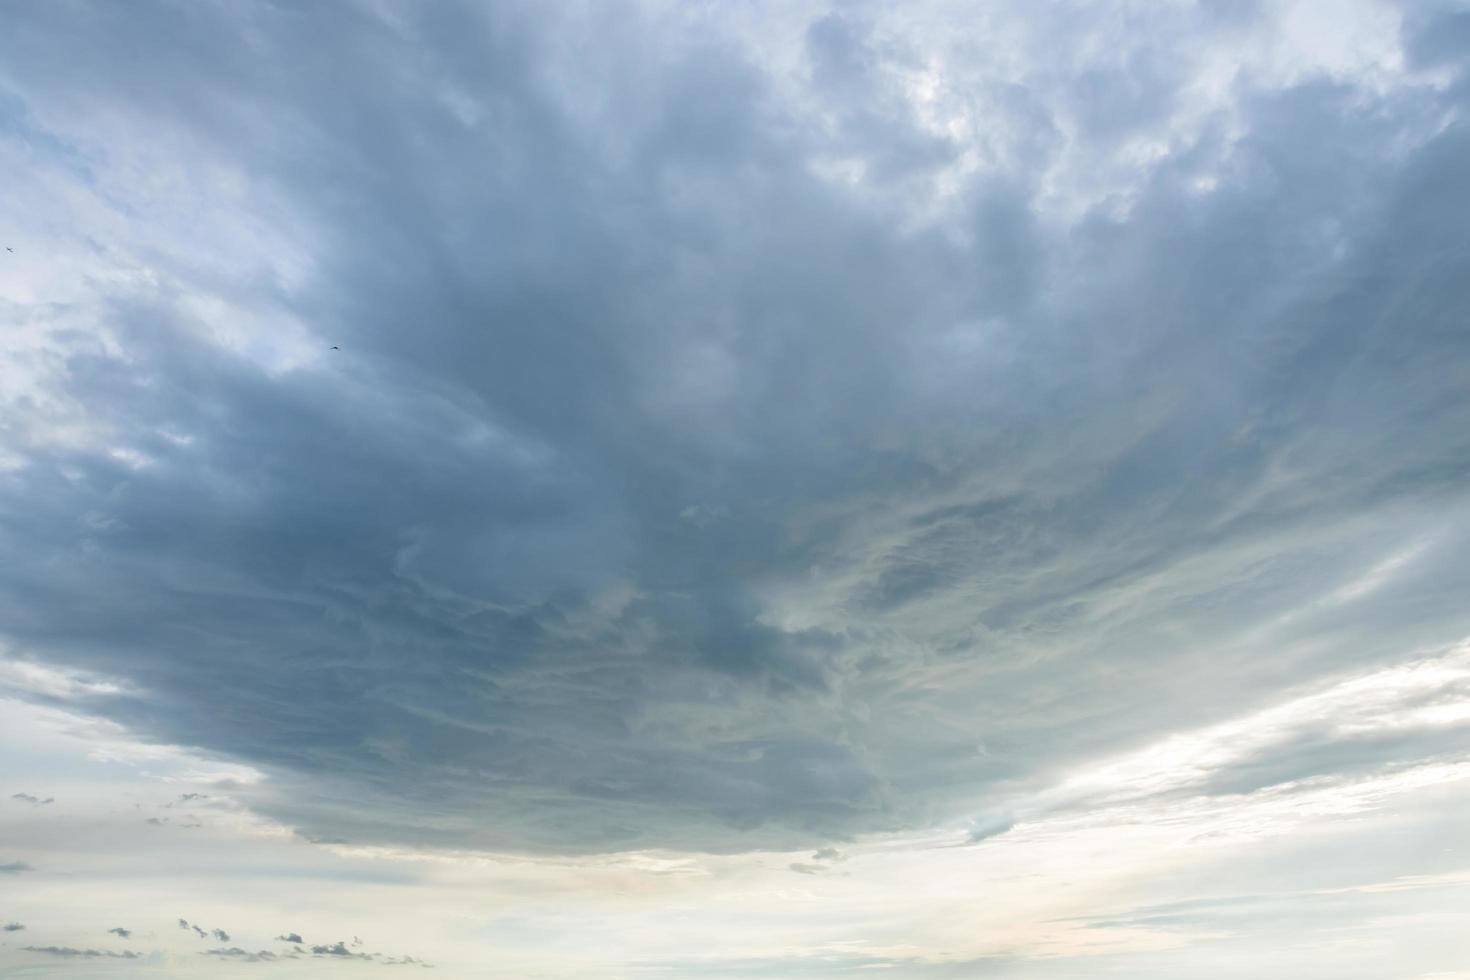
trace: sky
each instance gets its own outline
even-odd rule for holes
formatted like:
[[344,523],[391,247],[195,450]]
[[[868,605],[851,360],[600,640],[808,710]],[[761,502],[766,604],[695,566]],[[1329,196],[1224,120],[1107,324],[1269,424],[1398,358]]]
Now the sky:
[[0,817],[0,973],[15,978],[546,978],[1293,978],[1470,980],[1470,158],[1470,6],[1460,0],[1197,0],[397,2],[0,1]]

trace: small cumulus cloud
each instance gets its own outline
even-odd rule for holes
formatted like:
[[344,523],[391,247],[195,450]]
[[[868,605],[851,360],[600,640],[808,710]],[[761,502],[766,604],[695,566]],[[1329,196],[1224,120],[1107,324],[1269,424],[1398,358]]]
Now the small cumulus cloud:
[[345,942],[340,941],[329,945],[315,945],[311,946],[312,955],[325,956],[369,958],[363,954],[352,953]]
[[230,942],[231,938],[229,934],[222,929],[216,928],[211,931],[211,935],[216,939],[222,942]]
[[131,938],[132,934],[131,930],[121,927],[115,927],[108,930],[108,933],[116,935],[124,939]]
[[295,932],[289,932],[275,938],[280,941],[299,945],[305,943],[300,934]]

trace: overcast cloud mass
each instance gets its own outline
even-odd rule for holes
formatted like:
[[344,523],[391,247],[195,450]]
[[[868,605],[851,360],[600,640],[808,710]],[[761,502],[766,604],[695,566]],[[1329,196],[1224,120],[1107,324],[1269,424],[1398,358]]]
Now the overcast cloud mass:
[[1241,976],[1465,980],[1470,939],[1470,6],[1456,0],[784,3],[5,2],[0,11],[0,914],[0,972],[19,977],[371,976],[433,967],[441,977],[655,978]]

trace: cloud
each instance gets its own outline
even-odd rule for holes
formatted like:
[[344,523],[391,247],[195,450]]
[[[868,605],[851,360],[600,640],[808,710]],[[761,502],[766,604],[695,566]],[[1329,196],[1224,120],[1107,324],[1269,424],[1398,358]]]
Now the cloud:
[[12,795],[12,799],[28,803],[32,805],[48,805],[54,803],[54,798],[50,797],[43,799],[37,797],[31,794],[20,792]]
[[21,947],[24,951],[68,958],[86,958],[91,959],[102,958],[137,959],[142,958],[142,954],[132,951],[101,951],[94,949],[81,949],[54,945],[41,947],[33,946]]
[[12,862],[0,863],[0,874],[14,874],[35,870],[32,866],[27,863],[18,861]]
[[208,950],[201,954],[218,958],[248,962],[272,962],[281,958],[269,951],[261,950],[253,953],[238,947],[229,948],[220,948]]
[[116,935],[124,939],[132,938],[132,931],[121,927],[115,927],[108,930],[108,933]]
[[319,956],[355,957],[362,958],[370,958],[363,954],[353,953],[344,942],[340,941],[329,945],[314,945],[310,947],[311,954]]
[[293,932],[289,932],[276,937],[277,940],[288,943],[299,945],[305,943],[300,934]]
[[385,965],[399,965],[418,966],[424,968],[433,968],[433,964],[424,960],[410,955],[396,956],[386,956],[379,954],[374,954],[377,961]]
[[968,833],[968,843],[977,843],[1006,833],[1014,828],[1016,822],[1010,816],[1001,814],[993,814],[972,819]]
[[[712,11],[707,31],[636,10],[574,22],[524,8],[453,5],[405,14],[260,12],[241,53],[239,11],[152,9],[123,17],[67,5],[27,14],[0,41],[32,180],[54,181],[71,212],[27,205],[16,226],[56,232],[57,267],[87,261],[66,297],[16,300],[32,344],[14,358],[28,391],[6,407],[4,525],[0,604],[17,689],[267,773],[241,799],[310,840],[533,852],[790,849],[1006,809],[1052,775],[1200,719],[1228,718],[1286,686],[1388,661],[1466,633],[1466,365],[1462,87],[1456,16],[1414,15],[1339,45],[1294,43],[1269,6],[1186,5],[1155,21],[1004,6],[985,20],[1000,64],[933,12],[809,12],[754,38]],[[1215,773],[1217,791],[1391,761],[1423,747],[1390,738],[1315,739],[1304,729],[1281,767],[1259,760]],[[179,40],[166,59],[135,59],[161,36]],[[657,60],[629,56],[643,36],[661,37]]]
[[0,927],[0,931],[11,932],[21,931],[26,928],[24,925],[18,922],[9,922]]
[[211,935],[216,939],[222,942],[230,942],[230,935],[223,930],[216,928],[211,931]]

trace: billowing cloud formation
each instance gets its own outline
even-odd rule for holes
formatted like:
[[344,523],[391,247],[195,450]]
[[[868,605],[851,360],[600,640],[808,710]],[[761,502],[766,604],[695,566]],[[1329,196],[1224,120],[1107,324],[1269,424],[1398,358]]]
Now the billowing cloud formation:
[[[0,488],[0,620],[16,657],[111,681],[47,694],[156,738],[245,761],[271,777],[250,803],[317,840],[541,851],[799,848],[972,812],[1078,761],[1350,666],[1385,664],[1466,634],[1469,420],[1464,65],[1451,8],[1385,14],[1380,48],[1307,46],[1283,63],[1273,5],[1179,4],[1149,19],[1016,3],[956,30],[952,10],[791,7],[756,32],[735,12],[462,4],[393,11],[343,3],[252,11],[245,46],[237,7],[35,5],[0,37],[6,138],[21,199],[45,201],[14,219],[26,253],[93,263],[76,281],[40,278],[5,308],[18,325]],[[1328,769],[1388,765],[1445,751],[1438,738],[1317,740],[1307,727],[1270,760],[1242,759],[1203,791],[1220,795]]]

